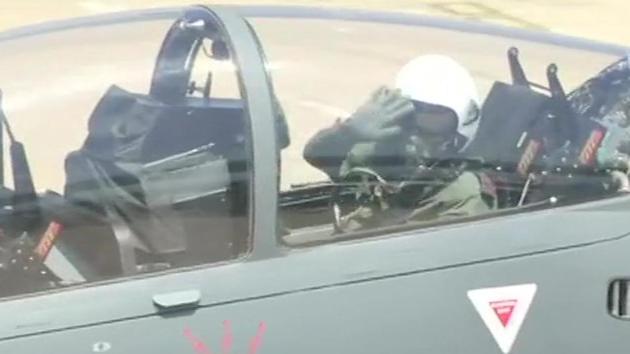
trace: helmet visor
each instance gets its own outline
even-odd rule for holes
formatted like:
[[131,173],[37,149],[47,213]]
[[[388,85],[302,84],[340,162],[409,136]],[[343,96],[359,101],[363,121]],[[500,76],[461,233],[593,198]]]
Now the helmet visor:
[[452,109],[443,106],[430,104],[423,102],[413,101],[414,107],[413,120],[415,128],[424,134],[444,136],[450,136],[456,134],[457,130],[458,122],[456,114]]

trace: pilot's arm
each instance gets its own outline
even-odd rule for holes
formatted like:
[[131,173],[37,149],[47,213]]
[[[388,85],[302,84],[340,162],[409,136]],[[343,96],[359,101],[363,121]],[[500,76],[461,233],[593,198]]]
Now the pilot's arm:
[[418,202],[417,207],[412,214],[409,219],[415,221],[440,220],[446,220],[480,215],[495,209],[497,200],[496,190],[493,183],[485,174],[480,173],[465,172],[434,195]]
[[402,129],[398,123],[414,111],[414,107],[411,101],[401,96],[398,91],[382,87],[372,94],[368,101],[361,106],[346,120],[342,122],[339,121],[334,125],[319,132],[307,143],[303,153],[305,160],[315,167],[328,174],[332,180],[339,178],[339,170],[347,155],[357,143],[383,140],[400,134]]
[[319,131],[316,135],[309,140],[304,149],[303,156],[308,163],[326,173],[332,181],[338,178],[341,165],[351,150],[360,140],[355,137],[348,131],[347,126],[338,119],[337,122],[332,126]]

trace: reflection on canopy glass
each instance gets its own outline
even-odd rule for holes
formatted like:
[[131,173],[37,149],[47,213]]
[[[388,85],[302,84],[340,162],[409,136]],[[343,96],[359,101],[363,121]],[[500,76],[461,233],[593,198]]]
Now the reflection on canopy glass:
[[[281,153],[278,176],[281,240],[291,245],[306,245],[361,236],[443,223],[457,222],[607,198],[628,190],[630,71],[627,60],[592,52],[441,29],[381,24],[377,32],[370,23],[333,20],[249,19],[251,36],[260,38],[258,51],[236,53],[234,43],[209,14],[197,8],[171,19],[64,30],[0,43],[6,55],[0,58],[0,88],[4,91],[5,130],[1,221],[0,297],[84,283],[229,261],[253,251],[253,202],[272,203],[251,192],[255,175],[252,141],[275,141]],[[253,69],[239,64],[239,56],[254,55],[267,65],[266,85],[244,87],[245,75]],[[276,136],[270,137],[250,129],[266,115],[276,120]],[[81,50],[84,38],[103,38],[97,49]],[[305,43],[285,29],[290,27],[314,40]],[[40,66],[42,58],[49,60],[50,66]]]
[[[281,221],[284,240],[294,245],[356,237],[365,231],[383,235],[388,227],[406,227],[465,220],[576,203],[613,196],[627,189],[629,131],[625,116],[630,89],[630,73],[626,59],[552,46],[438,29],[391,25],[372,32],[373,24],[327,21],[255,20],[254,24],[267,53],[277,93],[289,122],[292,144],[282,152]],[[290,24],[317,38],[304,45],[280,33],[280,28]],[[485,49],[464,51],[461,47]]]
[[[7,140],[3,146],[7,181],[3,184],[0,247],[0,297],[64,286],[229,260],[249,252],[249,189],[251,170],[248,146],[247,109],[230,40],[206,10],[194,7],[175,19],[73,29],[1,43],[4,52],[21,54],[3,56],[0,72],[0,87],[4,93],[5,128]],[[104,38],[93,50],[83,50],[85,38]],[[44,57],[49,64],[41,66]]]

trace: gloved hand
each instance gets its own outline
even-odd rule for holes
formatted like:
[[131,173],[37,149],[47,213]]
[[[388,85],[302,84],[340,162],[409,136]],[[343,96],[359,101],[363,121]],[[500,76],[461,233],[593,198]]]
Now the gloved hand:
[[380,87],[371,96],[368,101],[359,107],[344,123],[345,128],[359,141],[373,141],[380,140],[400,134],[402,130],[400,123],[402,118],[406,117],[414,111],[413,103],[408,99],[403,97],[398,90],[392,90],[385,87]]

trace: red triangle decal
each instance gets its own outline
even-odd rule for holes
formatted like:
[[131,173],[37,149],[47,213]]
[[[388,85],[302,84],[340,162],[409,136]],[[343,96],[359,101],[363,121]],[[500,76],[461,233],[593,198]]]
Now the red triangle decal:
[[507,327],[517,303],[517,300],[504,300],[500,301],[495,301],[488,303],[493,310],[497,316],[504,327]]
[[503,354],[509,354],[516,339],[519,331],[524,322],[537,290],[537,285],[533,283],[523,284],[490,288],[484,288],[469,290],[467,294],[471,302],[498,345]]

